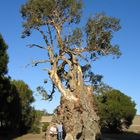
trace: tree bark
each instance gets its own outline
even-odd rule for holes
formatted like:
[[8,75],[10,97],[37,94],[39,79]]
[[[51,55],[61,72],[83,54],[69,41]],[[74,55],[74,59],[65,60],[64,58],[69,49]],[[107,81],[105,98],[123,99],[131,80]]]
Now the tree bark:
[[[99,118],[96,113],[96,109],[94,101],[93,92],[93,88],[84,84],[82,71],[81,67],[78,63],[77,58],[73,55],[71,55],[70,63],[69,64],[69,60],[65,60],[69,66],[69,70],[67,74],[67,77],[69,77],[67,87],[62,84],[56,71],[56,67],[53,67],[53,69],[50,73],[50,77],[62,95],[61,98],[60,106],[57,108],[55,116],[53,118],[52,123],[58,123],[62,122],[64,126],[66,135],[64,140],[99,140],[100,138]],[[54,140],[54,137],[50,139]]]
[[63,123],[65,130],[66,135],[65,136],[65,140],[97,140],[101,139],[100,130],[98,120],[99,122],[99,118],[96,114],[93,97],[93,95],[89,87],[87,86],[82,86],[84,87],[80,89],[76,89],[74,93],[78,99],[78,101],[66,100],[64,96],[61,97],[61,100],[60,105],[57,109],[56,114],[53,118],[53,123],[58,123],[63,122]]

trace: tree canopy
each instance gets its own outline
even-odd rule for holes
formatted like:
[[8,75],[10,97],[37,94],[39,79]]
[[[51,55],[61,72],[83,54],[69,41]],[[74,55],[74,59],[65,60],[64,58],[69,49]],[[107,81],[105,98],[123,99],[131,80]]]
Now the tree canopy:
[[50,95],[41,87],[37,88],[43,93],[43,96],[45,92],[47,99],[52,98],[52,95],[55,91],[55,87],[57,87],[61,94],[67,98],[76,99],[71,93],[75,90],[77,85],[74,81],[81,85],[84,83],[82,82],[89,84],[91,81],[91,84],[97,84],[102,77],[93,73],[91,69],[92,62],[96,60],[101,56],[105,56],[111,54],[118,57],[121,55],[118,45],[112,44],[113,33],[120,29],[119,19],[112,17],[106,16],[104,13],[96,14],[90,17],[89,18],[84,25],[80,24],[83,8],[83,0],[41,0],[28,0],[21,8],[21,13],[24,20],[23,24],[24,30],[22,34],[22,37],[30,36],[33,31],[34,30],[38,31],[42,36],[46,45],[38,44],[29,44],[29,47],[35,47],[46,50],[49,53],[45,60],[34,60],[32,64],[36,66],[41,63],[46,63],[51,64],[43,70],[47,70],[49,76],[52,81],[52,91]]
[[5,75],[8,71],[8,70],[7,66],[9,58],[8,57],[7,51],[8,47],[3,38],[1,34],[0,35],[0,76],[1,76]]
[[98,109],[100,118],[100,122],[103,129],[107,128],[108,129],[113,132],[121,131],[125,128],[128,128],[132,123],[132,121],[136,113],[135,105],[136,107],[136,105],[134,101],[128,96],[118,90],[114,89],[110,89],[103,93],[104,94],[97,95]]
[[0,78],[0,125],[0,133],[3,134],[22,134],[27,132],[31,130],[33,126],[33,124],[36,118],[35,109],[30,105],[32,104],[34,100],[33,93],[27,84],[26,84],[22,81],[11,80],[11,79],[4,77],[5,78]]
[[16,87],[17,93],[19,97],[20,105],[20,119],[18,123],[18,129],[19,129],[21,133],[25,133],[29,131],[32,127],[33,122],[34,124],[35,118],[34,109],[31,105],[35,100],[33,96],[33,92],[25,82],[21,80],[14,80],[10,82]]
[[12,130],[13,134],[15,131],[13,130],[17,130],[17,125],[19,121],[20,109],[20,101],[19,97],[17,93],[16,87],[13,85],[11,83],[9,79],[10,78],[3,77],[2,79],[0,76],[0,125],[1,123],[0,128],[0,133],[8,133]]

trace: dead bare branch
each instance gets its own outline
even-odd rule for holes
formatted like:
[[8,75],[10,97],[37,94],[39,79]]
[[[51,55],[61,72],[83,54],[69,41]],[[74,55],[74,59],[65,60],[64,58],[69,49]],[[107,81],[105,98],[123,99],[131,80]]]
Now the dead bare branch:
[[27,47],[31,48],[35,47],[47,50],[47,48],[43,46],[36,44],[28,44]]
[[33,62],[32,60],[32,65],[36,66],[41,63],[51,62],[49,61],[51,60],[34,60]]

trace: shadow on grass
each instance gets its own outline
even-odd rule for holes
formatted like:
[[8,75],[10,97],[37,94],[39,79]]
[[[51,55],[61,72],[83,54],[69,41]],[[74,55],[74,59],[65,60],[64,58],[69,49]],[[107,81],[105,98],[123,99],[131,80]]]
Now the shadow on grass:
[[140,133],[128,132],[122,132],[124,133],[117,134],[109,133],[111,134],[107,133],[103,133],[103,138],[105,138],[107,140],[107,139],[110,140],[140,140]]

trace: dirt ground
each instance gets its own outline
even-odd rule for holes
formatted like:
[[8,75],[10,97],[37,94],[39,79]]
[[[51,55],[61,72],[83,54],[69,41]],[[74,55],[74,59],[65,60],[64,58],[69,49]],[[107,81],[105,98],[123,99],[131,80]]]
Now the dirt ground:
[[103,134],[104,140],[140,140],[140,133],[126,132],[125,133],[119,134]]
[[24,135],[20,137],[13,139],[16,140],[45,140],[45,136],[42,134],[26,134],[28,135]]
[[[103,140],[140,140],[140,133],[136,133],[128,132],[130,133],[116,134],[103,134]],[[45,134],[43,133],[41,134],[27,134],[16,138],[12,138],[0,137],[0,140],[48,140],[46,139],[45,138]]]
[[45,138],[45,134],[43,133],[41,134],[27,134],[22,136],[16,137],[18,138],[6,137],[7,136],[3,137],[0,137],[0,140],[47,140]]

